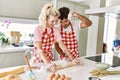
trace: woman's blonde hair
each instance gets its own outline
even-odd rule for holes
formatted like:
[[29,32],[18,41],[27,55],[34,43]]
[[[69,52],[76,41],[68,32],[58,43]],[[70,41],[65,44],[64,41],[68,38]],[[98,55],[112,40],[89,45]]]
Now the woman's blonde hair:
[[47,4],[43,7],[39,16],[39,21],[42,28],[42,30],[46,30],[45,29],[47,26],[47,20],[49,17],[50,16],[59,16],[59,11],[58,10],[54,8],[52,4],[49,3]]

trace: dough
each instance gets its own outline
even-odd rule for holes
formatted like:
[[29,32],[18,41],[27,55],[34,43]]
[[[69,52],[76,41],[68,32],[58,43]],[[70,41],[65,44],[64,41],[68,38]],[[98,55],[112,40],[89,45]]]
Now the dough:
[[19,77],[21,76],[15,75],[9,75],[5,77],[5,80],[23,80]]

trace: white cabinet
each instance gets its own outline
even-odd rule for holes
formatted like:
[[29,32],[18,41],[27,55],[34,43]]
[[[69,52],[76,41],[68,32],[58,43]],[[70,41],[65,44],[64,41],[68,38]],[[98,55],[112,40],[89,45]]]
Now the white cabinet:
[[19,49],[15,48],[16,49],[12,48],[14,49],[10,48],[12,49],[3,48],[5,49],[0,49],[0,68],[3,68],[16,66],[25,65],[24,56],[23,58],[25,51],[29,49],[29,50],[33,50],[33,48],[28,48],[30,47],[26,48],[22,47],[24,48],[17,48]]
[[22,52],[11,52],[7,53],[9,52],[5,53],[0,53],[0,68],[11,67],[15,66],[24,65],[25,63],[23,56],[24,55],[24,51],[20,51]]

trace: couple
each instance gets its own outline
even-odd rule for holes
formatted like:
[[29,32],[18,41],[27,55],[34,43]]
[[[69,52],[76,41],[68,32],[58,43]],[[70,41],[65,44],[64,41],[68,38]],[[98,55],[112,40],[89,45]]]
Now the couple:
[[[85,28],[91,25],[92,23],[89,19],[75,12],[70,11],[68,8],[64,7],[60,8],[58,12],[58,10],[54,8],[52,4],[46,4],[42,9],[40,14],[39,19],[40,24],[35,28],[34,35],[34,55],[33,62],[35,63],[39,63],[43,62],[47,64],[52,64],[54,67],[54,63],[53,65],[52,62],[54,59],[52,52],[52,45],[55,44],[55,47],[58,52],[60,56],[60,59],[69,59],[70,61],[79,62],[79,60],[75,59],[79,57],[78,46],[78,42],[76,36],[75,30],[78,30],[79,32],[79,29]],[[75,25],[72,21],[71,17],[75,17],[79,19],[81,21]],[[59,29],[57,29],[54,27],[58,20],[59,17],[60,21]],[[79,26],[76,26],[77,25]]]

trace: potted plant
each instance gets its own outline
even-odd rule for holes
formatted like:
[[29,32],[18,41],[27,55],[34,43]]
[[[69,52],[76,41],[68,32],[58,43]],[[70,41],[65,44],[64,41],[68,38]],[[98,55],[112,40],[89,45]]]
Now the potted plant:
[[33,43],[33,39],[32,39],[34,35],[33,33],[29,33],[29,36],[31,40],[30,43],[31,44],[27,46],[33,47],[34,46]]
[[0,41],[1,43],[0,44],[7,44],[8,43],[8,39],[3,32],[0,32]]
[[31,38],[31,42],[34,35],[33,33],[29,33],[29,37]]

